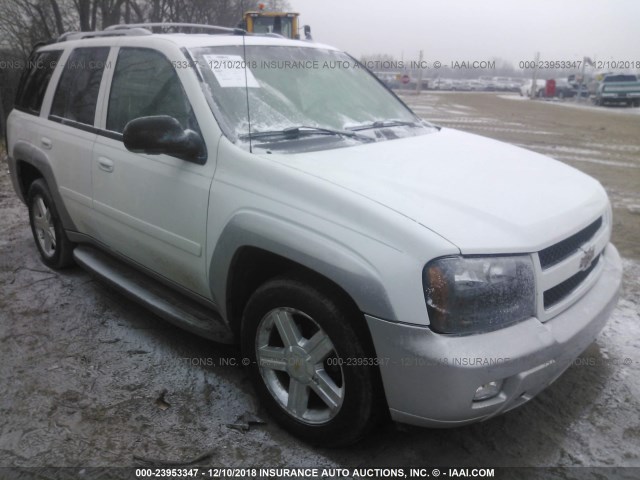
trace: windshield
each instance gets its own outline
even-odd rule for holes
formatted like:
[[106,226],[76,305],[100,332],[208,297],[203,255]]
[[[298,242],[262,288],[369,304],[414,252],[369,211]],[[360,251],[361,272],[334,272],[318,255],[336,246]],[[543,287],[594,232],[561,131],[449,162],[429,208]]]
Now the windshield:
[[[317,134],[336,134],[335,141],[343,141],[348,137],[339,133],[352,130],[365,131],[375,137],[369,130],[388,128],[398,130],[428,130],[415,115],[378,82],[371,74],[347,55],[337,51],[306,47],[272,46],[246,46],[247,68],[245,73],[242,45],[199,48],[191,50],[204,78],[204,85],[214,104],[221,122],[234,141],[248,138],[249,126],[247,119],[250,114],[252,139],[256,134],[305,127],[307,134],[312,127]],[[250,108],[247,112],[247,94]],[[404,135],[417,135],[416,131]]]
[[605,77],[604,81],[605,83],[614,82],[635,82],[637,79],[635,75],[609,75]]
[[253,17],[253,33],[273,33],[282,35],[288,38],[292,38],[293,20],[291,17],[281,16],[260,16],[256,17]]

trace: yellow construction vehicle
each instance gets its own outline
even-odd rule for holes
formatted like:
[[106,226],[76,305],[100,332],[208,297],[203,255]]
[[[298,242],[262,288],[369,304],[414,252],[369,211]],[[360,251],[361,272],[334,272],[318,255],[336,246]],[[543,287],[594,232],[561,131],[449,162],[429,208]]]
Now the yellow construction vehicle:
[[[299,13],[291,12],[274,12],[265,10],[265,4],[258,4],[258,11],[248,11],[244,13],[243,20],[240,27],[250,33],[265,34],[276,34],[287,38],[296,39],[300,39],[298,21]],[[311,40],[310,27],[305,24],[304,29],[305,38]]]

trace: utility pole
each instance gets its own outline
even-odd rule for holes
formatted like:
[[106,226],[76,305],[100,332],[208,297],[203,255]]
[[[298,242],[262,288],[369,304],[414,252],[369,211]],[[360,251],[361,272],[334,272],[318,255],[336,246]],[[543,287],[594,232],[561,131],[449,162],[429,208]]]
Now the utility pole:
[[578,86],[578,92],[576,96],[576,101],[581,103],[582,99],[582,93],[584,84],[585,76],[585,72],[587,64],[593,67],[593,62],[590,57],[585,56],[583,59],[581,71],[580,78]]
[[530,92],[530,98],[532,99],[536,97],[537,93],[537,73],[539,60],[540,56],[540,52],[536,52],[535,58],[535,62],[534,67],[532,79],[532,84]]

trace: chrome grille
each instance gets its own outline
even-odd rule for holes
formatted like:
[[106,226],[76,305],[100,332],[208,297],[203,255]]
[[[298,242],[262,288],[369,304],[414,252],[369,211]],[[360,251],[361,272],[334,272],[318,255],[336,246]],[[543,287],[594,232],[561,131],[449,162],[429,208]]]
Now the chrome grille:
[[549,321],[570,307],[582,297],[596,282],[604,262],[605,248],[609,242],[611,231],[611,224],[609,216],[605,210],[599,217],[577,232],[554,244],[539,251],[535,254],[538,287],[537,300],[537,316],[543,322]]
[[594,222],[580,231],[564,240],[540,251],[539,256],[542,269],[548,268],[560,262],[575,253],[580,247],[594,236],[602,226],[603,219],[600,217]]
[[547,309],[561,301],[572,293],[589,275],[596,267],[600,260],[601,255],[598,255],[587,269],[579,272],[556,286],[545,291],[543,295],[544,308]]

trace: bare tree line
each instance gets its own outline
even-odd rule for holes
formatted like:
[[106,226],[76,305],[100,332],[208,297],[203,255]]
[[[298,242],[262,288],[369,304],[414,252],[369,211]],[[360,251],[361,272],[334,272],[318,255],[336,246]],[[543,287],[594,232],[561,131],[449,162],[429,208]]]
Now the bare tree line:
[[[250,0],[1,0],[0,5],[0,49],[18,51],[24,55],[28,54],[34,44],[54,38],[68,31],[90,31],[101,30],[108,26],[121,23],[172,22],[196,23],[231,26],[237,25],[241,18],[243,10],[256,9],[258,2]],[[266,3],[269,8],[275,10],[288,9],[289,5],[286,0],[273,0]]]

